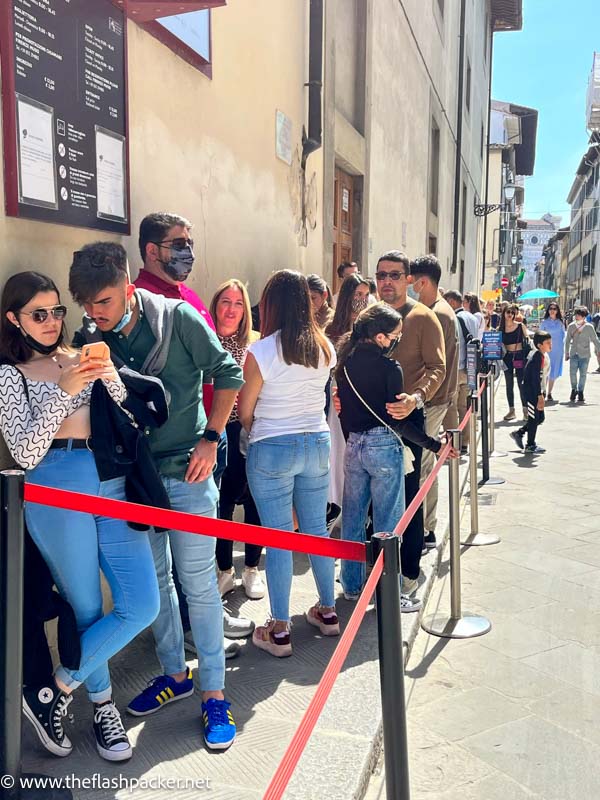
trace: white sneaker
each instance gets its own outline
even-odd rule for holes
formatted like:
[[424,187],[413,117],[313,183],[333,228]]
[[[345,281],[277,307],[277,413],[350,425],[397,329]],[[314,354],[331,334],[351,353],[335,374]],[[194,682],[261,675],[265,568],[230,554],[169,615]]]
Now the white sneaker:
[[420,600],[416,598],[407,596],[407,595],[402,593],[400,597],[400,607],[401,613],[410,613],[418,611],[421,607],[422,604]]
[[255,624],[252,620],[241,617],[233,617],[223,608],[223,617],[224,635],[226,638],[233,639],[246,638],[250,636],[254,630]]
[[231,569],[222,571],[217,569],[217,574],[218,586],[221,597],[234,590],[236,585],[235,578],[235,569],[233,566]]
[[266,587],[261,575],[257,567],[245,567],[242,574],[241,583],[244,588],[246,596],[250,599],[260,599],[264,598],[266,591]]

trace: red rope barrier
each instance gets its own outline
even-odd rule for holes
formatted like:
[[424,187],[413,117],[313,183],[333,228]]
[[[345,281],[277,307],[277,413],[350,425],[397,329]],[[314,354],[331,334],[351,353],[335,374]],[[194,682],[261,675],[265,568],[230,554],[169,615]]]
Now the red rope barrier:
[[176,530],[298,552],[362,562],[366,561],[366,547],[363,543],[336,540],[325,537],[289,532],[165,509],[25,483],[25,500],[29,502],[124,520],[162,528]]
[[286,788],[316,724],[354,640],[378,581],[383,571],[383,552],[381,552],[364,587],[355,609],[326,668],[308,707],[264,795],[262,800],[279,800]]

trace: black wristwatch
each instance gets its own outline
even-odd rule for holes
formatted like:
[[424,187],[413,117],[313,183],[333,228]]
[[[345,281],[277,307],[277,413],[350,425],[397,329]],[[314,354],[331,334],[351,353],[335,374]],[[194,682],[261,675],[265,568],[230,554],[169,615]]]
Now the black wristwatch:
[[217,443],[219,440],[221,435],[214,429],[206,428],[202,434],[202,438],[212,443]]

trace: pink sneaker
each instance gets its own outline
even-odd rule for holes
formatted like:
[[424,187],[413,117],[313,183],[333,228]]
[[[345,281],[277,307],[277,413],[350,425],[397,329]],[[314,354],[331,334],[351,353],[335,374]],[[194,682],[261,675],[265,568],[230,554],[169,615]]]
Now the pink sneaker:
[[320,605],[316,604],[307,611],[305,616],[309,624],[319,628],[322,635],[327,636],[338,636],[340,633],[339,621],[335,611],[327,612],[324,614]]
[[292,649],[289,629],[279,634],[274,633],[275,620],[270,620],[263,626],[257,626],[253,632],[252,639],[254,645],[276,657],[287,657],[292,655]]

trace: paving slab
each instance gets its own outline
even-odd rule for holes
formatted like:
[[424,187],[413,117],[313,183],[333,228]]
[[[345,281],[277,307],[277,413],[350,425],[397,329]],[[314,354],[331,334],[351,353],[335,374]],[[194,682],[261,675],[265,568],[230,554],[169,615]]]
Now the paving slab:
[[[599,476],[597,451],[600,440],[600,375],[590,373],[586,393],[592,402],[576,409],[565,403],[548,409],[546,424],[539,429],[538,440],[548,453],[536,458],[516,453],[508,435],[514,425],[498,424],[496,446],[510,455],[493,461],[493,473],[507,479],[503,486],[481,490],[495,497],[479,506],[480,530],[498,533],[503,541],[495,546],[462,548],[461,566],[464,608],[488,616],[493,626],[488,634],[469,641],[445,640],[420,632],[406,669],[412,800],[575,800],[593,800],[600,795],[600,527],[596,490]],[[426,613],[449,612],[448,555],[445,551]],[[386,800],[385,771],[380,760],[367,791],[366,800]],[[464,779],[445,769],[447,754],[468,754],[478,761],[467,760]],[[473,763],[486,765],[491,771],[479,776],[469,771]],[[429,770],[429,784],[422,776]]]

